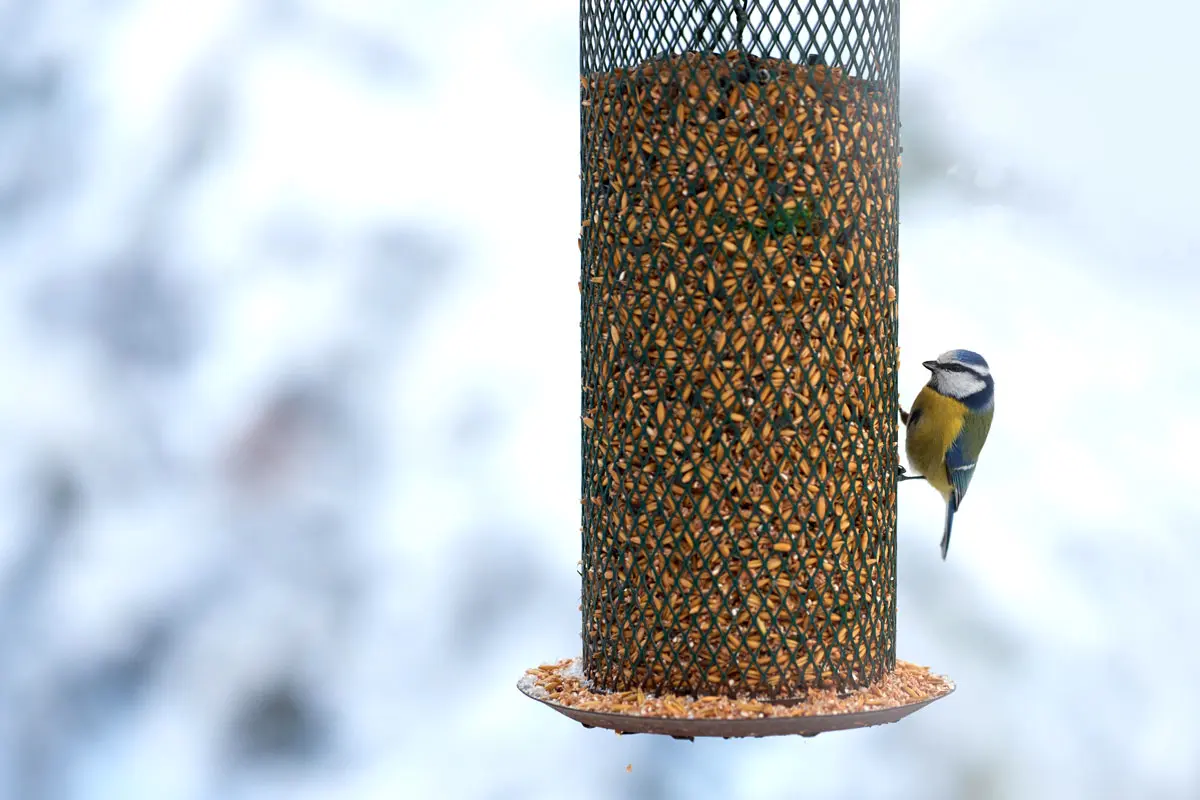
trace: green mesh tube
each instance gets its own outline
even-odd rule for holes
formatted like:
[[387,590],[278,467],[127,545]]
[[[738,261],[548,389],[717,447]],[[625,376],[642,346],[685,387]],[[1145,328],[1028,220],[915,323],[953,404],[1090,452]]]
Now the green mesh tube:
[[597,689],[796,698],[815,686],[849,689],[869,685],[895,666],[895,608],[898,132],[897,101],[898,2],[700,2],[585,0],[581,3],[583,647],[585,675]]

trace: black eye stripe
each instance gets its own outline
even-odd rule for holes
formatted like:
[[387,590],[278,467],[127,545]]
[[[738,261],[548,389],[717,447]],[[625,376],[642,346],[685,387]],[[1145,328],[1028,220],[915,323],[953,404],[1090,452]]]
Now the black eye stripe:
[[942,371],[968,373],[979,377],[983,377],[976,369],[966,365],[952,362],[952,363],[939,364],[938,369]]

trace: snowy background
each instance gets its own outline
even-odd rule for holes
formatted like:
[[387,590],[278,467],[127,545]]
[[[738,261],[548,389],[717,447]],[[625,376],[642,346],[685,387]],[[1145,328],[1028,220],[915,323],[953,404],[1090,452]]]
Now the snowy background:
[[577,4],[558,0],[206,0],[0,0],[0,798],[16,800],[236,800],[332,798],[1192,798],[1200,796],[1199,622],[1200,295],[1194,51],[1200,8],[1190,2],[1090,0],[904,0],[901,47],[905,155],[901,246],[902,402],[925,380],[919,361],[956,346],[983,351],[997,376],[999,413],[946,563],[939,561],[940,500],[918,483],[901,491],[899,655],[954,677],[958,693],[898,725],[815,738],[690,743],[585,730],[517,694],[524,668],[578,653],[578,213]]

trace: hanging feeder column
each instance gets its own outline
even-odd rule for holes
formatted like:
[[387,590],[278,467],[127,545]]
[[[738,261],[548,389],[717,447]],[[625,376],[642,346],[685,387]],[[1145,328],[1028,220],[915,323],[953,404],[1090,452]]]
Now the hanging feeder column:
[[[819,692],[841,697],[896,682],[895,611],[898,135],[897,94],[898,1],[821,3],[798,0],[662,0],[651,7],[619,0],[583,0],[581,8],[583,651],[581,675],[543,668],[542,683],[568,680],[597,696],[674,697],[690,703],[752,697],[762,707],[784,707],[798,721]],[[597,718],[587,723],[695,735],[767,735],[733,728],[697,732],[631,725],[647,711],[623,709],[612,724]],[[826,721],[819,730],[873,723],[849,713],[843,726]],[[927,674],[929,701],[950,687]]]

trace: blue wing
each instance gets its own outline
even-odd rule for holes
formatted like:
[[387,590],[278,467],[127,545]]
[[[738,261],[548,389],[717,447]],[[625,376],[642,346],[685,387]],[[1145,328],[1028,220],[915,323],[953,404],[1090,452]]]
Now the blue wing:
[[964,498],[973,475],[977,460],[989,431],[993,413],[992,408],[982,413],[968,413],[961,430],[947,451],[945,458],[945,466],[949,480],[954,490],[950,500],[952,508],[956,511]]
[[945,465],[948,479],[954,489],[948,499],[941,549],[943,560],[947,555],[954,515],[959,508],[966,493],[974,472],[977,460],[988,434],[993,415],[993,409],[989,408],[982,412],[968,412],[964,419],[961,430],[946,452]]
[[951,446],[946,455],[945,462],[947,473],[953,488],[953,493],[950,499],[951,508],[957,510],[966,493],[975,469],[975,463],[974,459],[969,460],[969,455],[960,443],[961,435]]

